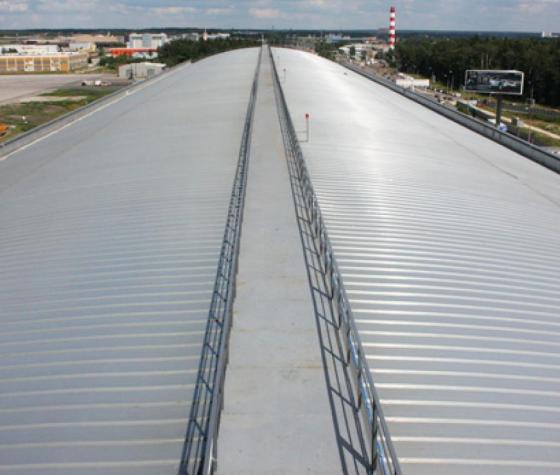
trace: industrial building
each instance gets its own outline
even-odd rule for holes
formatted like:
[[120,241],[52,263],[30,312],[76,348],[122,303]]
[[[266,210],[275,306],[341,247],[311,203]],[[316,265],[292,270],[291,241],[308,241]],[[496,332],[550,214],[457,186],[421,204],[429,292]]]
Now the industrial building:
[[69,51],[86,51],[90,53],[94,53],[98,50],[97,49],[96,43],[92,42],[69,42],[68,47]]
[[126,79],[132,79],[136,80],[147,79],[157,75],[164,71],[166,65],[162,63],[141,62],[143,63],[132,63],[124,65],[119,66],[118,73],[119,78]]
[[426,88],[430,87],[430,79],[421,79],[402,73],[398,73],[396,79],[395,77],[395,82],[397,86],[409,89],[422,88]]
[[42,475],[86,474],[123,475],[247,474],[550,475],[560,472],[560,177],[556,173],[410,99],[326,59],[297,50],[262,47],[232,51],[169,70],[81,117],[0,157],[0,269],[0,471],[16,475],[40,471]]
[[222,32],[214,33],[208,33],[206,28],[202,34],[202,39],[203,41],[222,40],[230,38],[231,35],[228,33],[220,33]]
[[125,56],[133,58],[151,59],[158,58],[157,49],[151,48],[111,48],[106,51],[112,56],[115,57],[121,56]]
[[51,54],[60,52],[59,46],[55,44],[2,44],[0,47],[0,54],[11,54],[15,53],[20,54],[35,54],[33,55]]
[[29,53],[19,54],[13,53],[0,55],[0,74],[13,73],[31,73],[54,72],[61,72],[66,73],[87,68],[89,55],[85,52],[58,52],[54,53],[44,53],[40,54]]
[[106,46],[120,44],[124,44],[124,37],[120,35],[102,34],[95,35],[87,34],[77,34],[66,37],[60,37],[56,39],[60,43],[93,43],[99,46]]
[[127,48],[136,49],[141,48],[154,49],[154,50],[162,46],[169,41],[168,36],[164,33],[130,33],[127,44]]

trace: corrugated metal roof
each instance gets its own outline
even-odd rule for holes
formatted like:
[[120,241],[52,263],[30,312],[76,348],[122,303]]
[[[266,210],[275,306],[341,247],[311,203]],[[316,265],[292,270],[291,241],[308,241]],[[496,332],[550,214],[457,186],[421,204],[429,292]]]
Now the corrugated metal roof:
[[193,387],[223,233],[245,115],[258,52],[254,48],[221,55],[176,70],[87,117],[0,162],[0,472],[29,473],[39,468],[42,473],[177,473]]
[[560,178],[552,172],[388,90],[319,57],[288,50],[274,50],[278,69],[287,69],[283,88],[297,129],[304,130],[304,113],[311,113],[311,139],[302,146],[373,373],[404,472],[408,474],[497,474],[558,473],[560,469],[560,230]]

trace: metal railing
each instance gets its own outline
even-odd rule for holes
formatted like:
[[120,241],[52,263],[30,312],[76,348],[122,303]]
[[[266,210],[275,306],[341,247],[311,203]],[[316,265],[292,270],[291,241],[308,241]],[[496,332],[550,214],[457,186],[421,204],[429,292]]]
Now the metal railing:
[[235,295],[235,280],[237,272],[241,225],[245,198],[252,127],[262,52],[261,48],[251,91],[243,132],[237,168],[235,176],[218,267],[205,334],[201,357],[181,461],[180,475],[205,475],[213,473],[216,469],[217,443],[218,432],[223,401],[223,388],[229,352],[229,337],[232,321],[233,302]]
[[342,276],[337,264],[324,221],[289,111],[271,50],[270,51],[279,114],[288,156],[295,166],[298,183],[307,213],[308,224],[318,249],[322,268],[328,288],[329,295],[336,313],[337,330],[341,333],[345,348],[345,364],[352,368],[354,389],[358,408],[362,415],[362,424],[370,442],[369,453],[369,473],[388,475],[401,475],[402,473],[383,413],[380,402],[360,339],[351,308],[343,283]]
[[355,65],[345,62],[340,62],[341,65],[352,71],[392,90],[428,108],[441,115],[482,135],[491,140],[510,149],[555,172],[560,173],[560,158],[537,146],[508,133],[499,131],[496,127],[480,121],[458,111],[451,109],[440,104],[434,100],[419,94],[409,89],[398,86],[393,82],[386,79]]

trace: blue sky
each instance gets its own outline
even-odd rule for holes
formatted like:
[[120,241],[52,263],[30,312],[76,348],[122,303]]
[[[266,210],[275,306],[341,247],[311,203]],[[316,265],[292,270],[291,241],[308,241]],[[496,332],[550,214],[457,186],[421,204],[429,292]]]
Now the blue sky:
[[388,7],[393,3],[398,9],[398,27],[408,29],[512,30],[519,31],[560,31],[560,0],[396,0],[392,1],[366,0],[182,0],[0,0],[0,28],[57,28],[70,27],[93,28],[139,28],[151,26],[171,26],[255,28],[308,28],[321,29],[374,28],[387,26]]

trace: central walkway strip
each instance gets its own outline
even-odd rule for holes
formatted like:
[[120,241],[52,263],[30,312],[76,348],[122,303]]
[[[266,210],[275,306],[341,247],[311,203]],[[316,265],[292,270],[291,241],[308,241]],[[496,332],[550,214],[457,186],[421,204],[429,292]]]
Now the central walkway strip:
[[205,335],[183,452],[180,474],[206,474],[215,472],[216,454],[216,443],[223,400],[223,386],[228,356],[229,335],[232,321],[232,312],[239,251],[239,244],[245,199],[253,120],[262,52],[261,48],[259,55],[243,131],[238,163],[233,186],[226,225]]
[[317,323],[329,397],[344,473],[381,473],[385,475],[401,475],[401,469],[389,432],[349,302],[326,227],[290,114],[271,51],[269,55],[272,60],[279,114],[288,161],[294,201],[304,248]]
[[325,386],[323,372],[297,223],[290,191],[290,183],[274,96],[272,65],[268,54],[263,52],[255,114],[246,202],[241,243],[233,325],[230,343],[230,356],[224,394],[224,405],[218,442],[218,472],[225,474],[261,474],[265,473],[298,474],[306,473],[335,474],[342,473]]

